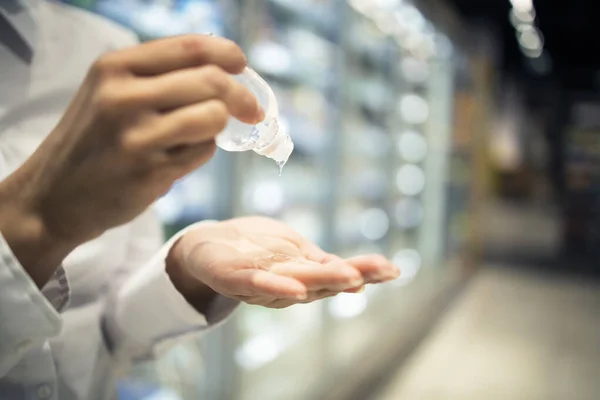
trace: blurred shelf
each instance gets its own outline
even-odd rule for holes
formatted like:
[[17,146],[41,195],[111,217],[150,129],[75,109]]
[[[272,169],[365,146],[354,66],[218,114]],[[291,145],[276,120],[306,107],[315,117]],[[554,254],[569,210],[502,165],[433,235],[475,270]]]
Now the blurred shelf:
[[337,16],[339,15],[335,10],[336,1],[319,2],[320,4],[313,4],[317,2],[309,0],[267,0],[271,11],[274,17],[291,25],[302,25],[310,28],[328,40],[335,41],[337,40],[339,26]]
[[325,93],[331,93],[333,86],[332,80],[319,79],[315,79],[315,75],[300,73],[293,71],[288,71],[277,73],[264,69],[259,66],[254,69],[268,81],[285,86],[305,86],[313,88]]
[[142,40],[151,40],[164,37],[189,33],[212,33],[219,36],[225,35],[225,28],[220,7],[217,3],[210,1],[200,1],[187,3],[185,7],[176,7],[170,8],[158,1],[136,1],[100,0],[92,7],[94,11],[106,17],[131,29],[139,35]]
[[330,92],[335,83],[335,72],[333,54],[338,48],[334,44],[316,36],[312,32],[304,29],[284,27],[275,30],[266,37],[251,46],[248,52],[249,63],[265,78],[288,87],[300,85],[310,86],[323,92]]
[[[411,127],[403,121],[392,126],[398,112],[396,103],[406,92],[427,94],[429,81],[406,85],[399,73],[401,60],[398,50],[369,22],[356,15],[340,24],[346,2],[337,0],[258,0],[245,8],[244,23],[230,30],[244,36],[235,38],[246,46],[250,65],[271,85],[278,100],[280,115],[295,143],[295,150],[280,177],[274,162],[252,153],[235,154],[213,169],[204,165],[202,176],[185,184],[185,189],[174,188],[172,202],[163,210],[169,236],[185,226],[200,220],[252,213],[270,216],[284,222],[312,241],[343,256],[376,253],[390,255],[403,269],[420,269],[424,217],[428,211],[424,199],[427,186],[413,198],[399,194],[396,179],[397,171],[410,158],[405,156],[416,148],[414,144],[402,154],[396,140]],[[348,352],[359,361],[386,332],[378,329],[395,316],[386,305],[396,304],[397,286],[386,289],[372,286],[363,295],[339,295],[330,301],[314,303],[314,307],[294,307],[279,311],[256,307],[242,307],[234,322],[235,331],[220,335],[206,362],[219,366],[209,370],[217,387],[206,399],[224,398],[239,400],[299,400],[298,387],[311,389],[332,374],[338,362],[345,375],[348,371]],[[98,10],[112,19],[132,28],[145,39],[187,32],[210,32],[225,36],[231,19],[223,7],[228,1],[164,2],[156,0],[104,0]],[[454,163],[448,168],[455,173],[445,185],[449,238],[443,237],[450,247],[461,246],[469,215],[464,209],[471,189],[471,158],[470,140],[465,147],[452,150]],[[189,13],[163,4],[200,4]],[[421,168],[431,153],[428,148],[418,162]],[[331,344],[335,344],[337,361],[330,360]],[[416,129],[417,135],[426,136],[425,124]],[[231,4],[246,6],[249,2],[237,0]],[[226,392],[231,387],[240,392],[230,396]],[[357,327],[368,328],[358,336]]]

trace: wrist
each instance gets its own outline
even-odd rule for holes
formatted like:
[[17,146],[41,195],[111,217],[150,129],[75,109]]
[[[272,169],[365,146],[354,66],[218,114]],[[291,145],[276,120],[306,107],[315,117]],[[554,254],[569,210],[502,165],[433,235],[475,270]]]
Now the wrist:
[[77,243],[68,242],[57,238],[50,234],[46,228],[43,219],[32,209],[28,208],[27,203],[9,195],[2,184],[0,184],[0,231],[10,249],[21,265],[39,288],[43,287],[70,252],[76,247]]
[[173,244],[166,258],[166,271],[170,279],[174,286],[185,299],[191,305],[199,312],[205,314],[210,305],[216,297],[217,293],[193,274],[190,269],[188,252],[186,248],[183,236]]

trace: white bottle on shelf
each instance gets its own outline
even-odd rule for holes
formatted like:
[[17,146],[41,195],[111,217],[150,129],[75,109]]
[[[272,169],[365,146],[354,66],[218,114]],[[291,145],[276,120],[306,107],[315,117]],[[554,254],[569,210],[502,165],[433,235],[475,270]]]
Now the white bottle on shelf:
[[273,92],[269,85],[251,68],[246,68],[243,73],[235,76],[237,80],[253,92],[264,109],[266,115],[265,119],[256,125],[246,124],[232,117],[223,132],[218,135],[216,141],[218,146],[227,151],[235,152],[252,150],[258,154],[274,160],[281,170],[291,155],[294,145],[285,127],[279,117],[278,106]]

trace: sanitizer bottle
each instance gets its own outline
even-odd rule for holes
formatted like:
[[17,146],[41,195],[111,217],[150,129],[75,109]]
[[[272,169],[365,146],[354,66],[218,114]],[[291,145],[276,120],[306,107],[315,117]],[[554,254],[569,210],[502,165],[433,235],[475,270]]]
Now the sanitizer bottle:
[[263,121],[255,125],[247,124],[231,117],[224,131],[217,136],[216,142],[219,147],[227,151],[235,152],[252,150],[258,154],[274,160],[280,168],[280,172],[292,153],[294,145],[279,117],[277,101],[271,88],[254,70],[246,68],[243,73],[233,77],[253,92],[264,109],[266,116]]

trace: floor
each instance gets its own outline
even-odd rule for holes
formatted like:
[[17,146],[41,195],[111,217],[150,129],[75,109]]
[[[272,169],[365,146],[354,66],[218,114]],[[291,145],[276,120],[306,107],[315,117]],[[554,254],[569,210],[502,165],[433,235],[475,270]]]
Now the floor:
[[490,265],[478,274],[436,327],[393,379],[373,400],[600,400],[600,284],[573,278],[563,278],[531,272],[523,268],[504,268],[498,265]]
[[549,205],[527,204],[518,204],[499,201],[491,201],[485,205],[484,212],[485,217],[483,233],[486,259],[491,259],[509,262],[513,262],[517,260],[535,263],[558,259],[560,245],[562,238],[562,228],[560,223],[559,212],[557,208]]

